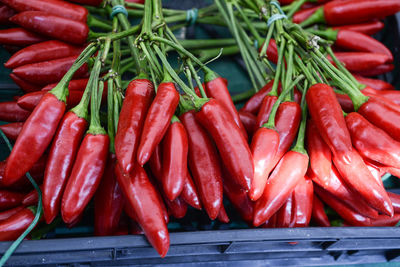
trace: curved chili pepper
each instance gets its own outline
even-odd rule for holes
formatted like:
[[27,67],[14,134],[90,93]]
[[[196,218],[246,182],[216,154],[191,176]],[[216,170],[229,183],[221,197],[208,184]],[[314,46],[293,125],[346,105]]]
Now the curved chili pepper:
[[15,10],[6,5],[2,4],[0,4],[0,23],[1,25],[5,25],[10,24],[9,19],[11,17],[16,14]]
[[368,70],[360,71],[353,71],[355,74],[368,77],[376,76],[390,72],[394,70],[394,64],[382,64],[384,65],[380,65]]
[[221,207],[217,218],[218,218],[219,221],[223,223],[229,223],[230,220],[226,212],[224,205],[221,205]]
[[95,235],[99,236],[103,236],[112,235],[117,231],[120,218],[123,210],[124,204],[124,198],[121,190],[115,176],[115,172],[116,158],[114,154],[109,154],[106,167],[101,181],[98,189],[95,195],[94,201],[95,205],[94,218],[94,227]]
[[311,219],[313,200],[313,181],[306,176],[302,179],[301,179],[294,190],[293,197],[293,211],[295,220],[291,223],[291,227],[307,227]]
[[26,120],[30,116],[31,112],[21,108],[17,103],[16,101],[8,101],[6,102],[1,102],[0,105],[0,119],[1,121],[14,122],[22,122]]
[[218,76],[212,72],[207,72],[205,76],[205,87],[207,96],[214,99],[218,100],[220,104],[226,108],[226,109],[231,115],[247,141],[247,137],[248,138],[246,130],[243,125],[240,119],[238,112],[235,107],[228,89],[226,80]]
[[312,212],[311,217],[313,222],[315,222],[318,226],[325,227],[331,227],[330,222],[325,212],[323,203],[322,202],[315,193],[313,196],[313,199]]
[[212,141],[206,131],[195,118],[195,111],[188,111],[179,117],[184,125],[188,135],[189,147],[188,156],[188,163],[198,191],[201,202],[211,220],[214,220],[218,215],[223,198],[223,189],[221,165],[218,153]]
[[232,117],[222,105],[215,99],[211,99],[195,114],[196,118],[207,130],[210,133],[216,144],[220,153],[222,160],[236,182],[244,188],[248,190],[250,189],[252,180],[254,175],[254,169],[252,157],[250,149],[246,141],[239,128],[235,123]]
[[35,218],[36,211],[34,207],[29,207],[21,210],[14,214],[8,218],[0,222],[0,241],[9,241],[17,239],[29,226]]
[[316,176],[320,181],[320,185],[324,187],[329,185],[330,181],[330,175],[331,171],[332,163],[331,151],[318,132],[318,130],[311,119],[307,123],[307,132],[306,130],[307,138],[307,150],[309,154],[310,160],[310,165],[311,169]]
[[356,75],[353,75],[356,80],[361,83],[376,90],[382,91],[383,90],[393,90],[395,89],[394,86],[389,83],[382,80],[377,79],[373,79],[360,76]]
[[126,91],[126,94],[120,113],[117,132],[115,138],[115,146],[116,156],[118,160],[118,164],[123,168],[124,172],[130,172],[136,160],[136,154],[139,144],[143,126],[146,116],[147,111],[150,106],[154,91],[152,83],[146,79],[136,79],[131,81]]
[[148,112],[144,123],[139,146],[137,150],[137,159],[140,165],[144,165],[148,161],[156,146],[159,144],[166,133],[173,115],[179,103],[180,96],[173,83],[171,82],[162,82],[159,86],[154,100],[148,110]]
[[268,177],[271,171],[274,167],[274,159],[278,150],[279,144],[279,136],[278,132],[272,129],[262,127],[257,130],[252,139],[251,146],[251,151],[253,156],[254,166],[254,176],[249,193],[249,196],[251,200],[255,201],[259,199],[263,193],[267,182]]
[[273,85],[273,80],[269,82],[251,97],[244,105],[240,110],[241,111],[252,113],[252,114],[257,115],[259,112],[260,107],[263,101],[263,100],[271,90]]
[[[35,205],[37,204],[39,197],[38,199],[38,194],[36,188],[29,192],[29,193],[25,195],[22,201],[22,205],[26,206],[30,206]],[[40,187],[41,191],[43,188],[43,187],[41,184]]]
[[27,1],[23,0],[2,0],[2,2],[18,12],[29,11],[43,11],[49,14],[53,14],[62,17],[83,22],[85,23],[87,19],[88,13],[87,9],[81,6],[64,1],[52,0],[48,0],[44,1],[40,0],[31,0]]
[[36,92],[40,90],[41,88],[41,86],[36,85],[22,79],[13,73],[10,73],[9,75],[12,80],[25,92],[29,93],[30,92]]
[[177,118],[173,118],[163,140],[163,155],[162,178],[162,184],[163,190],[167,198],[172,201],[180,195],[186,182],[187,174],[188,137],[184,126]]
[[8,209],[13,208],[20,205],[21,204],[23,199],[24,199],[24,194],[18,193],[20,192],[15,192],[7,190],[0,190],[0,210],[4,210]]
[[5,220],[12,216],[13,215],[17,213],[23,209],[25,208],[22,206],[18,206],[18,207],[10,209],[0,212],[0,222]]
[[[71,56],[78,55],[82,52],[83,48],[74,46],[60,41],[55,40],[51,40],[31,45],[27,47],[20,50],[8,59],[8,61],[3,65],[7,68],[15,68],[24,65],[28,64],[35,63],[57,59]],[[23,2],[29,2],[28,0]]]
[[163,214],[159,199],[158,199],[156,190],[149,180],[145,171],[139,164],[134,164],[133,173],[129,174],[123,172],[123,169],[119,166],[116,167],[116,171],[117,179],[126,198],[126,200],[132,207],[137,217],[138,222],[144,231],[147,238],[152,245],[163,258],[166,255],[169,247],[169,235]]
[[[60,81],[63,76],[64,76],[74,63],[78,56],[71,56],[64,58],[58,59],[42,62],[29,64],[18,67],[13,70],[13,73],[19,77],[29,82],[39,85],[47,85],[47,84]],[[87,64],[85,64],[75,72],[74,77],[76,78],[80,78],[88,73],[88,68]]]
[[4,184],[12,184],[26,173],[42,155],[47,147],[50,143],[56,131],[58,125],[64,114],[66,106],[64,102],[59,100],[55,95],[49,92],[43,98],[24,124],[20,134],[17,139],[8,159],[5,171]]
[[49,37],[70,43],[75,44],[82,45],[87,42],[89,34],[89,29],[86,23],[65,18],[56,15],[48,14],[47,12],[37,11],[25,11],[18,14],[10,18],[10,21],[14,23],[19,25],[24,28]]
[[257,116],[257,126],[260,127],[268,121],[269,117],[270,114],[274,105],[278,98],[277,96],[266,96],[262,102],[262,103]]
[[[84,79],[79,79],[71,80],[68,85],[68,89],[70,92],[73,91],[84,91],[86,87],[88,82],[88,78],[82,78]],[[42,88],[41,90],[44,91],[48,91],[54,88],[58,83],[58,82],[50,84],[49,84]],[[103,91],[103,95],[106,91],[107,85],[106,83]]]
[[2,125],[0,125],[0,128],[9,140],[15,141],[17,138],[22,129],[24,123],[22,122],[16,122],[14,123],[10,123]]
[[4,29],[0,30],[0,44],[10,45],[21,46],[26,46],[42,42],[46,40],[46,38],[39,35],[35,33],[31,32],[24,28],[12,28],[8,29]]
[[[30,111],[34,110],[36,106],[37,106],[41,99],[47,92],[45,91],[36,91],[38,92],[33,92],[26,94],[22,96],[18,99],[17,104],[24,109]],[[83,91],[71,91],[68,96],[67,99],[67,106],[73,107],[79,103],[83,95]]]
[[334,27],[331,29],[338,30],[347,30],[362,33],[369,35],[373,35],[375,34],[384,28],[384,23],[378,20],[375,20],[375,21],[358,24],[346,25]]
[[75,220],[83,211],[90,200],[92,198],[98,187],[105,168],[107,157],[107,153],[109,145],[109,138],[107,134],[97,134],[87,133],[82,142],[76,155],[75,163],[73,165],[72,170],[63,194],[61,206],[61,212],[63,221],[69,223]]
[[293,199],[294,193],[290,194],[286,201],[282,206],[277,212],[275,216],[276,216],[276,227],[283,228],[291,227],[290,226],[290,224],[292,220],[294,210],[293,209]]
[[386,216],[385,215],[381,215],[377,218],[370,221],[370,225],[367,226],[374,226],[387,227],[391,226],[391,227],[395,226],[399,223],[400,219],[400,214],[396,214],[392,217]]
[[400,211],[400,195],[398,194],[396,194],[392,192],[388,192],[388,194],[391,200],[395,213],[399,213]]
[[246,130],[249,137],[251,138],[252,135],[256,132],[258,128],[257,123],[257,117],[251,113],[244,111],[238,111],[240,119]]
[[293,16],[293,22],[299,24],[307,19],[312,15],[319,9],[322,7],[320,6],[315,6],[315,7],[307,9],[300,10],[296,12]]
[[186,182],[183,188],[182,192],[180,196],[185,202],[194,208],[201,210],[201,203],[198,195],[197,190],[193,181],[189,173],[189,171],[187,171],[187,175]]
[[267,220],[274,214],[275,214],[284,203],[292,192],[300,180],[305,176],[307,169],[309,160],[307,155],[294,151],[289,151],[281,159],[269,178],[263,194],[260,199],[255,202],[253,222],[254,226],[259,226]]
[[[351,72],[360,72],[372,70],[380,66],[391,62],[390,56],[383,54],[374,53],[366,52],[335,52],[335,55],[340,62]],[[327,58],[333,63],[333,62],[329,55]]]
[[346,122],[352,139],[352,143],[362,156],[385,165],[397,168],[400,168],[400,143],[392,139],[386,132],[375,126],[358,113],[352,112],[346,116]]

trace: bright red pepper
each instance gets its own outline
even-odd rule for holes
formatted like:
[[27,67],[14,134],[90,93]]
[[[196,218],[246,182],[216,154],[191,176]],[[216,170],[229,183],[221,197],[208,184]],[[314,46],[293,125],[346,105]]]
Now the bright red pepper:
[[271,113],[273,105],[274,105],[278,98],[277,96],[266,96],[262,102],[262,103],[257,116],[257,125],[258,127],[262,127],[262,125],[268,121],[270,113]]
[[[380,66],[392,62],[389,56],[384,54],[380,54],[367,52],[335,52],[335,55],[340,62],[351,72],[360,72],[372,70]],[[327,57],[333,64],[333,62],[329,56]]]
[[161,206],[156,190],[149,180],[145,171],[140,165],[136,164],[131,174],[124,173],[122,168],[119,166],[116,167],[116,171],[117,179],[126,198],[126,200],[132,207],[137,217],[138,222],[144,231],[148,240],[161,256],[163,258],[167,254],[169,247],[169,235]]
[[385,25],[384,24],[384,23],[378,20],[375,20],[375,21],[358,24],[346,25],[341,26],[333,27],[334,30],[346,30],[353,31],[366,34],[369,35],[373,35],[383,29]]
[[97,134],[87,133],[82,142],[77,153],[76,158],[74,163],[63,194],[61,206],[61,212],[63,220],[68,223],[73,221],[82,213],[99,186],[100,180],[103,175],[106,163],[109,144],[109,138],[107,134]]
[[318,197],[318,196],[314,194],[313,197],[312,215],[311,216],[313,222],[315,222],[318,226],[325,227],[331,227],[330,222],[325,212],[323,203],[322,202]]
[[18,207],[10,209],[0,212],[0,222],[1,222],[7,219],[13,215],[17,213],[23,209],[25,208],[22,206],[18,206]]
[[293,16],[293,22],[299,24],[307,19],[312,15],[319,9],[322,7],[320,6],[315,6],[315,7],[307,9],[297,11]]
[[273,85],[273,80],[269,82],[251,97],[244,105],[240,110],[241,111],[252,113],[252,114],[257,115],[259,112],[260,107],[263,101],[263,100],[271,90]]
[[115,139],[115,150],[118,163],[123,169],[127,173],[131,171],[136,160],[136,154],[139,144],[143,126],[146,116],[149,107],[154,93],[154,89],[152,83],[146,79],[134,79],[128,86],[120,114],[117,131]]
[[241,133],[239,128],[235,123],[232,117],[222,105],[215,99],[211,99],[195,114],[196,118],[207,130],[210,133],[216,144],[220,153],[222,160],[236,182],[244,188],[248,190],[250,189],[252,180],[254,175],[254,167],[251,152],[246,140]]
[[104,236],[113,235],[117,231],[120,218],[123,210],[124,204],[124,198],[120,187],[115,176],[115,171],[116,159],[115,155],[110,153],[108,157],[107,164],[101,181],[98,189],[95,195],[94,202],[95,209],[94,214],[94,229],[95,235],[100,236]]
[[83,22],[86,23],[88,13],[87,9],[81,6],[64,1],[54,0],[31,0],[27,1],[23,0],[2,0],[2,2],[18,12],[31,11],[43,11],[49,14],[53,14],[62,17]]
[[80,45],[86,43],[89,36],[89,29],[86,23],[65,18],[55,15],[50,14],[46,12],[38,11],[26,11],[18,14],[10,18],[10,21],[19,25],[24,28],[49,37],[53,39],[56,39],[70,43]]
[[238,111],[240,119],[246,130],[249,137],[251,138],[252,135],[256,132],[258,128],[257,123],[257,117],[251,113],[244,111]]
[[2,25],[6,25],[10,24],[9,19],[11,17],[17,13],[13,9],[6,5],[2,4],[0,4],[0,24]]
[[0,241],[11,241],[17,239],[28,227],[33,221],[35,217],[36,211],[34,207],[29,207],[21,210],[3,221],[0,222]]
[[[84,91],[86,87],[88,82],[88,78],[82,78],[84,79],[79,79],[71,80],[68,85],[68,89],[70,92],[73,91]],[[48,91],[54,88],[58,83],[58,82],[50,84],[49,84],[42,88],[41,90],[44,91]],[[105,83],[103,94],[105,93],[107,86]]]
[[380,91],[367,87],[366,88],[362,90],[363,94],[369,96],[373,96],[383,98],[387,99],[386,100],[386,101],[390,101],[397,105],[398,107],[400,104],[400,92],[397,90],[390,90]]
[[382,80],[377,79],[373,79],[360,76],[356,75],[353,76],[357,79],[357,81],[365,85],[379,91],[384,90],[394,90],[395,88],[389,83]]
[[0,44],[10,45],[21,46],[26,46],[42,42],[46,40],[46,38],[39,35],[35,33],[31,32],[26,29],[22,28],[11,28],[9,29],[4,29],[0,30]]
[[2,125],[0,125],[0,128],[9,140],[15,141],[17,138],[22,129],[24,123],[22,122],[16,122],[14,123],[10,123]]
[[36,92],[40,90],[41,88],[41,86],[36,85],[26,81],[22,79],[13,73],[10,73],[9,75],[16,85],[20,87],[23,91],[27,93],[32,92]]
[[360,71],[354,71],[355,74],[368,77],[376,76],[390,72],[394,70],[394,64],[382,64],[384,65],[380,65],[368,70]]
[[218,218],[219,221],[223,223],[229,223],[230,220],[226,212],[224,205],[221,205],[221,207],[217,218]]
[[277,212],[275,216],[276,216],[276,227],[281,228],[285,228],[290,227],[290,225],[294,215],[293,212],[294,212],[293,207],[294,209],[293,203],[294,205],[293,201],[294,191],[287,199],[285,203],[282,206]]
[[82,52],[83,48],[71,45],[60,41],[55,40],[51,40],[31,45],[27,47],[20,50],[8,59],[8,61],[3,65],[7,68],[15,68],[24,65],[28,64],[35,63],[57,59],[71,56],[78,55]]
[[6,102],[1,102],[0,105],[0,119],[1,121],[14,122],[22,122],[27,120],[31,113],[31,112],[21,108],[17,103],[16,101],[8,101]]
[[19,206],[24,198],[24,194],[7,190],[0,190],[0,209],[1,211],[16,207],[17,206]]
[[302,179],[301,179],[294,190],[293,197],[293,211],[295,220],[291,224],[292,227],[307,227],[311,219],[313,200],[313,181],[306,176]]
[[171,82],[162,82],[159,86],[154,100],[149,109],[144,124],[139,146],[137,150],[137,160],[140,165],[144,165],[149,159],[155,148],[161,141],[167,131],[172,117],[179,103],[180,96],[173,83]]
[[189,166],[197,188],[201,202],[209,217],[214,220],[218,215],[223,198],[223,189],[221,165],[217,150],[205,129],[200,124],[196,119],[194,111],[190,111],[183,114],[180,118],[186,129],[188,136],[189,145],[188,160]]
[[[13,70],[13,73],[27,82],[31,82],[38,85],[47,85],[47,84],[60,81],[63,76],[64,76],[74,63],[78,56],[71,56],[65,58],[57,59],[36,63],[29,64],[18,67]],[[79,78],[85,76],[88,72],[88,67],[85,63],[74,75],[75,78]]]
[[[43,96],[48,92],[45,91],[36,91],[38,92],[33,92],[26,94],[22,96],[18,99],[17,104],[24,109],[30,111],[34,110],[34,109],[38,104]],[[79,103],[83,95],[83,91],[71,91],[68,96],[67,99],[67,106],[72,107],[73,107]]]
[[43,154],[50,143],[56,131],[58,125],[64,114],[66,106],[64,102],[59,100],[55,95],[49,92],[43,98],[24,124],[20,134],[17,139],[9,157],[7,163],[4,179],[4,184],[11,184],[17,180],[25,174]]
[[307,155],[296,151],[289,151],[281,159],[269,178],[262,197],[255,203],[254,212],[254,217],[253,222],[254,226],[258,226],[262,224],[278,211],[281,206],[283,205],[298,183],[305,175],[307,170],[309,160]]
[[182,192],[180,196],[186,203],[195,208],[199,210],[201,210],[201,203],[198,194],[197,190],[193,181],[188,171],[187,174],[186,182],[183,188]]

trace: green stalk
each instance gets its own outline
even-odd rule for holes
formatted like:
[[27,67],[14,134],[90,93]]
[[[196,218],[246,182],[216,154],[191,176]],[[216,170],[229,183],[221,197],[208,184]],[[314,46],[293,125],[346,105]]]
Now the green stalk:
[[268,95],[274,96],[278,96],[278,87],[280,79],[282,68],[283,60],[283,56],[286,43],[286,41],[287,40],[283,39],[278,50],[278,59],[274,81],[273,86],[269,94]]
[[197,85],[203,98],[207,98],[207,96],[204,89],[201,81],[199,76],[198,76],[196,71],[190,59],[189,60],[188,58],[187,63],[189,67],[189,68],[193,75]]
[[112,78],[109,78],[107,82],[107,132],[110,139],[110,142],[109,149],[111,153],[115,154],[115,148],[114,144],[115,138],[116,126],[114,123],[114,96],[113,98],[114,92],[114,82]]

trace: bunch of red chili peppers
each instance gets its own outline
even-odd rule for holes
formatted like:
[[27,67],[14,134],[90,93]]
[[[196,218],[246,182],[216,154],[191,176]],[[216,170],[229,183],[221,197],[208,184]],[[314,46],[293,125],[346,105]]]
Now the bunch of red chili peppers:
[[[189,206],[204,210],[211,220],[230,221],[222,201],[225,196],[249,226],[276,227],[306,227],[312,219],[319,226],[330,226],[323,203],[332,208],[344,221],[343,225],[360,226],[394,226],[400,219],[400,196],[385,191],[381,178],[385,173],[400,175],[400,98],[398,92],[385,82],[355,75],[374,76],[392,69],[393,56],[385,46],[367,35],[377,32],[384,25],[376,20],[400,10],[400,1],[347,0],[325,1],[309,1],[326,3],[317,7],[305,0],[280,1],[288,5],[282,8],[277,1],[246,0],[241,2],[215,0],[216,5],[203,12],[219,12],[245,62],[254,90],[245,93],[249,98],[240,110],[236,110],[225,79],[220,77],[190,52],[175,37],[164,16],[173,12],[171,23],[182,20],[181,13],[163,9],[160,0],[147,1],[136,13],[143,16],[142,25],[131,27],[121,1],[113,0],[97,13],[109,12],[113,14],[110,23],[93,18],[94,25],[112,33],[91,34],[86,22],[91,16],[83,6],[57,0],[0,0],[11,9],[9,21],[22,27],[12,33],[2,30],[0,40],[11,40],[15,35],[15,42],[2,44],[24,46],[4,64],[13,69],[12,78],[27,94],[13,101],[0,103],[0,119],[11,123],[0,126],[1,131],[15,143],[10,155],[0,166],[0,240],[14,240],[24,232],[42,210],[34,207],[43,198],[43,221],[51,224],[59,221],[59,215],[70,228],[78,224],[92,199],[94,204],[94,231],[96,235],[143,234],[163,258],[167,253],[170,241],[167,226],[170,216],[180,219],[185,216]],[[180,69],[174,69],[166,56],[169,50],[177,51],[181,60]],[[330,29],[322,27],[305,29],[290,20],[306,26],[321,22],[337,27]],[[33,190],[25,175],[27,171],[40,186],[40,191]],[[122,75],[127,70],[136,74],[135,79],[124,82]],[[130,61],[121,60],[125,42]],[[362,9],[361,16],[349,15],[357,7]],[[74,1],[83,4],[99,5],[98,1]],[[266,27],[256,28],[254,22],[265,23]],[[200,79],[199,70],[204,74],[204,81]],[[102,105],[107,106],[106,112],[100,110]]]

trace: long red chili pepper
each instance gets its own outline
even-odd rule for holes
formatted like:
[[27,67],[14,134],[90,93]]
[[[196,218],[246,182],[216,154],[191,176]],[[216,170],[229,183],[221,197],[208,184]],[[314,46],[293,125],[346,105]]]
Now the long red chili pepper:
[[0,120],[10,122],[22,122],[26,120],[30,116],[31,112],[21,108],[17,103],[16,101],[9,101],[5,102],[1,102],[0,105]]
[[15,141],[17,138],[22,129],[24,123],[22,122],[14,122],[16,123],[11,123],[0,125],[0,128],[9,140]]
[[21,204],[23,199],[24,199],[24,194],[7,190],[0,190],[0,210],[4,210],[8,209],[13,208],[20,205]]
[[2,25],[6,25],[10,24],[9,19],[11,17],[16,14],[15,10],[14,10],[6,5],[2,4],[0,4],[0,24]]
[[383,98],[387,99],[386,100],[386,101],[390,101],[397,105],[399,105],[400,103],[400,92],[396,90],[390,90],[380,91],[367,87],[366,88],[362,90],[363,94],[369,96],[373,96]]
[[226,212],[224,205],[221,205],[220,211],[218,215],[218,220],[223,223],[229,223],[230,220]]
[[[69,57],[42,62],[29,64],[18,67],[13,70],[13,73],[19,77],[29,82],[39,85],[47,85],[47,84],[60,81],[61,79],[70,68],[77,58],[77,56],[71,56]],[[78,69],[74,76],[75,78],[79,78],[87,74],[88,70],[87,64],[85,64],[79,69]]]
[[156,146],[160,143],[168,128],[172,117],[179,103],[180,96],[173,83],[169,81],[164,81],[159,86],[154,100],[149,109],[144,123],[139,146],[137,152],[137,159],[140,165],[144,165],[148,161]]
[[390,217],[385,215],[381,215],[376,219],[371,220],[369,225],[367,226],[374,226],[387,227],[391,226],[392,227],[397,225],[400,221],[400,214],[396,214],[392,217]]
[[41,88],[41,86],[36,85],[22,79],[13,73],[10,73],[9,75],[10,77],[14,82],[17,85],[25,92],[29,93],[30,92],[35,92],[40,90]]
[[222,173],[218,153],[212,141],[206,131],[195,118],[195,111],[189,111],[180,116],[180,118],[186,129],[189,143],[188,160],[189,166],[197,188],[201,202],[208,215],[212,220],[217,217],[222,204],[223,192]]
[[366,85],[367,86],[379,91],[384,90],[394,90],[394,86],[389,83],[382,80],[377,79],[373,79],[360,76],[356,75],[354,75],[354,76],[358,82],[359,82]]
[[12,45],[19,46],[26,46],[42,42],[46,40],[46,38],[39,35],[35,33],[31,32],[26,29],[22,28],[11,28],[9,29],[4,29],[0,30],[0,44]]
[[271,90],[273,85],[273,80],[269,82],[256,93],[250,98],[240,110],[241,111],[243,111],[251,113],[255,115],[257,115],[259,112],[260,107],[263,101],[263,100]]
[[377,76],[383,74],[390,72],[394,70],[394,64],[382,64],[384,65],[380,65],[368,70],[360,71],[355,71],[354,73],[358,75],[369,77]]
[[2,0],[2,2],[18,12],[29,11],[43,11],[49,14],[53,14],[62,17],[83,22],[85,23],[87,19],[88,13],[87,9],[81,6],[64,1],[52,0],[48,0],[44,1],[40,0],[31,0],[27,1],[21,0]]
[[341,26],[333,27],[334,30],[346,30],[353,31],[366,34],[369,35],[373,35],[375,34],[384,28],[384,23],[378,20],[375,20],[375,21],[358,24],[346,25]]
[[257,130],[258,129],[257,122],[257,117],[251,113],[244,111],[238,111],[240,119],[246,130],[249,137],[253,136],[253,135]]
[[146,117],[147,111],[150,106],[154,91],[152,83],[148,80],[139,78],[132,81],[128,86],[120,114],[117,131],[115,139],[115,146],[116,156],[118,160],[118,163],[123,169],[125,173],[131,171],[136,160],[136,154],[139,143],[143,125]]
[[3,221],[0,222],[0,241],[9,241],[14,240],[20,236],[27,227],[31,224],[35,217],[36,211],[35,207],[29,207],[21,210]]
[[[347,69],[352,72],[360,72],[372,70],[380,66],[391,62],[390,56],[383,54],[372,53],[362,52],[335,52],[335,55],[340,62],[344,64]],[[328,59],[331,60],[329,56],[328,55]]]
[[31,45],[22,49],[10,57],[4,65],[7,68],[15,68],[23,65],[40,62],[63,58],[75,55],[78,55],[82,52],[83,48],[74,46],[60,41],[55,40],[51,40]]
[[[26,94],[18,99],[17,104],[24,109],[30,111],[34,110],[34,109],[38,104],[43,96],[48,92],[44,91],[39,91],[37,92],[33,92]],[[68,96],[67,99],[67,106],[72,107],[73,107],[79,103],[83,95],[83,91],[70,91]]]
[[267,95],[263,100],[258,113],[257,116],[257,125],[258,127],[262,127],[263,124],[267,122],[272,109],[272,108],[277,100],[279,98],[276,96],[271,96]]
[[13,215],[17,213],[23,209],[25,208],[22,206],[18,206],[18,207],[11,209],[9,209],[5,211],[0,212],[0,222],[5,220],[12,216]]
[[[25,195],[22,201],[22,205],[27,206],[37,205],[39,197],[36,189],[33,189],[32,191]],[[41,184],[40,187],[41,191],[43,188],[43,187]]]
[[318,197],[318,196],[314,194],[313,197],[312,215],[311,216],[313,222],[315,222],[318,226],[325,227],[331,227],[330,222],[325,212],[323,203],[322,202]]
[[[84,79],[79,79],[71,80],[68,86],[68,90],[71,91],[84,91],[86,87],[88,82],[88,78],[82,78]],[[44,91],[48,91],[54,88],[58,83],[59,82],[55,83],[49,84],[42,88],[41,90]],[[105,86],[104,90],[107,88],[106,83]],[[103,93],[104,95],[104,92]]]
[[197,190],[191,176],[190,175],[188,171],[187,174],[186,182],[183,188],[182,192],[180,196],[186,203],[195,208],[199,210],[201,210],[201,203],[198,194]]
[[246,140],[240,131],[239,127],[235,123],[232,117],[224,107],[215,99],[210,99],[207,103],[203,105],[199,112],[196,113],[196,118],[207,130],[210,133],[216,144],[220,153],[222,159],[235,181],[245,189],[250,189],[252,180],[254,175],[254,167],[251,152]]
[[315,6],[315,7],[307,9],[297,11],[293,16],[293,22],[299,24],[307,19],[317,11],[322,6]]
[[313,200],[313,181],[306,176],[302,179],[301,179],[294,190],[293,197],[293,211],[295,219],[291,225],[293,227],[307,227],[311,219]]
[[294,212],[293,207],[293,194],[294,196],[293,192],[287,199],[285,203],[282,206],[277,212],[275,216],[276,216],[276,227],[283,228],[291,227],[290,226],[291,222],[294,215],[293,212]]
[[159,199],[156,190],[149,180],[145,171],[141,166],[137,164],[135,165],[131,174],[124,173],[122,168],[117,163],[116,171],[117,179],[125,196],[135,213],[138,222],[144,231],[148,240],[161,256],[164,257],[167,253],[169,246],[169,234],[166,225]]

